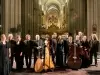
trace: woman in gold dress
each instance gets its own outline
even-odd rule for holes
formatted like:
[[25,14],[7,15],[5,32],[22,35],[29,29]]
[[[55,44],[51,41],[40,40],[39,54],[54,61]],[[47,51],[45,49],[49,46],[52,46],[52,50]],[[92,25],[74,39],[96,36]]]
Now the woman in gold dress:
[[45,71],[54,69],[55,68],[54,64],[52,60],[52,58],[50,54],[50,48],[51,50],[50,45],[50,40],[48,35],[46,36],[45,45],[45,52],[44,65],[44,69]]

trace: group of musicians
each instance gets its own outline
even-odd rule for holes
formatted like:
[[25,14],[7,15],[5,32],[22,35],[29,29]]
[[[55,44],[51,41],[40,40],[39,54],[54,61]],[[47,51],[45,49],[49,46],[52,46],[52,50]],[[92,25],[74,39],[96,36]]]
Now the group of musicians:
[[[9,62],[11,62],[11,66],[13,66],[14,63],[13,62],[15,57],[16,67],[17,70],[22,70],[23,68],[24,63],[24,59],[25,57],[25,62],[28,70],[29,69],[31,68],[31,65],[38,68],[39,64],[41,66],[40,62],[41,63],[43,64],[41,65],[46,67],[43,69],[55,69],[53,68],[58,67],[62,68],[66,66],[69,66],[67,67],[72,68],[71,65],[73,65],[78,66],[74,63],[82,64],[81,65],[80,68],[87,67],[89,67],[92,63],[93,55],[95,59],[95,66],[98,66],[97,61],[97,55],[99,43],[98,39],[96,34],[92,34],[90,40],[87,40],[87,36],[82,33],[83,32],[78,32],[73,38],[71,33],[65,33],[61,35],[57,35],[57,33],[53,33],[52,37],[47,34],[46,33],[45,37],[41,37],[41,36],[37,34],[35,37],[37,39],[33,40],[31,39],[31,35],[26,33],[25,40],[22,39],[20,35],[16,35],[15,37],[11,34],[9,34],[7,38],[5,34],[3,34],[1,35],[0,48],[0,75],[8,75],[9,71]],[[30,63],[32,62],[32,57],[34,57],[34,64]],[[40,60],[37,62],[38,58]],[[81,58],[81,63],[79,61]]]

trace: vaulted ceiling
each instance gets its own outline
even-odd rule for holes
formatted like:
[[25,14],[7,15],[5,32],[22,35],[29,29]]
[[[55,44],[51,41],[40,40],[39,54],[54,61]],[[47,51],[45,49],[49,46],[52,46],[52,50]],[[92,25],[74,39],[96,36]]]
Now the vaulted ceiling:
[[39,0],[41,5],[45,6],[44,7],[43,9],[46,11],[49,11],[53,9],[54,11],[54,9],[59,11],[63,8],[61,7],[64,6],[67,1],[68,3],[68,0]]
[[41,5],[43,13],[44,13],[44,24],[46,25],[46,29],[49,29],[47,28],[53,25],[59,28],[63,28],[62,24],[63,26],[63,23],[64,19],[63,21],[64,17],[63,18],[64,13],[64,7],[66,4],[66,2],[67,4],[69,0],[39,0],[39,4]]

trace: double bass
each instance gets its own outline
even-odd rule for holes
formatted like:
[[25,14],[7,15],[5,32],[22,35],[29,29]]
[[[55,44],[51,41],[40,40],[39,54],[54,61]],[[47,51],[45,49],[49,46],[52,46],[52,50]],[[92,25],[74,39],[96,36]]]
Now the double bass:
[[81,49],[75,42],[74,40],[74,43],[70,45],[70,54],[69,55],[67,64],[69,68],[74,69],[79,69],[81,67],[82,61],[80,57],[80,53]]

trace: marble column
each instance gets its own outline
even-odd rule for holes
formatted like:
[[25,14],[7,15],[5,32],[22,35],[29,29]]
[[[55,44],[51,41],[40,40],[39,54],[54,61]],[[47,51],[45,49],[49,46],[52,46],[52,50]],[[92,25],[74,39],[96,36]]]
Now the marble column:
[[98,37],[100,41],[100,0],[98,0],[97,3],[97,11],[98,15],[97,13],[98,21]]
[[88,39],[90,39],[90,36],[93,32],[93,25],[95,24],[97,29],[96,33],[98,36],[99,37],[98,33],[99,35],[99,31],[98,18],[98,11],[97,7],[98,3],[97,5],[98,1],[99,0],[87,0],[87,31]]
[[22,26],[22,36],[26,36],[24,35],[28,33],[32,36],[33,39],[34,37],[38,32],[39,34],[39,27],[40,21],[41,17],[40,19],[41,16],[39,16],[40,11],[39,7],[40,9],[39,5],[38,0],[22,0],[21,8],[22,8],[21,12],[22,12],[21,20]]
[[10,3],[10,0],[5,0],[5,9],[4,7],[5,11],[6,12],[2,12],[5,13],[4,16],[5,17],[4,20],[5,24],[4,22],[5,25],[3,25],[4,27],[4,33],[7,34],[8,34],[8,32],[9,28],[8,28],[10,24],[10,18],[9,20],[10,14],[9,9],[10,11],[10,5],[9,7]]
[[3,31],[6,35],[7,34],[10,32],[10,28],[17,28],[17,25],[21,24],[21,0],[3,0],[4,4],[3,7],[4,11],[3,12],[3,16],[1,17],[5,17],[4,18],[2,22],[3,26]]
[[86,11],[87,13],[86,8],[86,0],[69,0],[68,9],[68,15],[69,19],[68,17],[69,21],[68,19],[69,23],[68,22],[69,26],[69,32],[74,33],[76,31],[81,31],[85,33],[86,35],[87,29],[86,31],[87,27],[87,22],[86,24],[87,18],[86,19],[87,14]]

